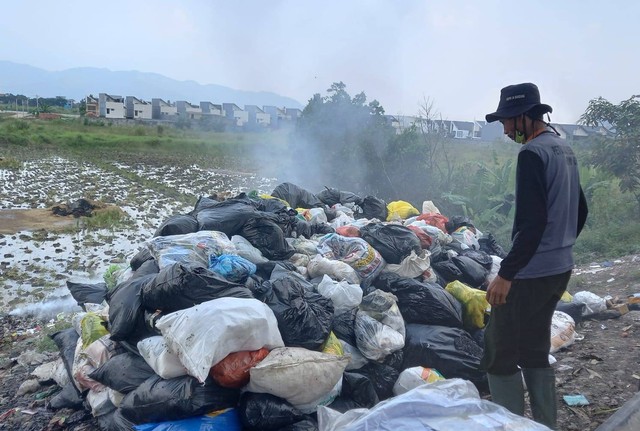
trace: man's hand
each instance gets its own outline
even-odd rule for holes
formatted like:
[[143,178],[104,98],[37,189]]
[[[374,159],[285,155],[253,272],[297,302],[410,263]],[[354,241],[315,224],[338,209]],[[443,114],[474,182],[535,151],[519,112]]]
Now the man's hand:
[[511,281],[507,280],[503,278],[498,275],[490,284],[487,289],[486,298],[489,303],[492,307],[500,305],[505,304],[507,296],[511,287]]

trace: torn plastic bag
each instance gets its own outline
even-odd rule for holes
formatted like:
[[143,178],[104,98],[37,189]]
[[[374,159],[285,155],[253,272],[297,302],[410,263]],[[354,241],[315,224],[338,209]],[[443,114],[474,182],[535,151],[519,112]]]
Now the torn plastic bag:
[[142,357],[126,352],[115,356],[89,374],[90,378],[112,389],[121,393],[126,394],[134,390],[151,376],[155,375],[153,370]]
[[337,411],[344,412],[351,409],[360,408],[371,408],[379,402],[378,396],[372,383],[369,378],[359,373],[345,372],[343,375],[343,380],[341,393],[328,407]]
[[459,256],[454,256],[451,260],[460,270],[462,274],[459,280],[475,288],[480,288],[484,283],[491,269],[487,269],[473,258],[463,255]]
[[271,291],[269,296],[265,298],[265,302],[273,312],[277,320],[279,329],[286,346],[297,347],[302,347],[312,350],[318,350],[328,337],[332,327],[334,309],[331,299],[325,297],[304,286],[309,283],[291,274],[273,280],[267,281],[262,286],[271,286]]
[[224,254],[219,256],[210,256],[209,270],[219,275],[230,282],[239,283],[244,283],[248,277],[256,272],[256,265],[241,256]]
[[109,303],[109,328],[112,340],[118,341],[145,336],[146,325],[144,321],[144,312],[142,306],[142,291],[145,285],[153,280],[156,276],[155,273],[137,278],[132,278],[123,283],[118,285],[114,290],[110,292],[107,299]]
[[483,352],[471,335],[462,329],[431,325],[410,324],[406,327],[407,333],[406,342],[404,350],[404,368],[419,366],[437,369],[445,378],[449,379],[458,377],[472,382],[482,388],[486,387],[486,374],[479,369],[480,361]]
[[245,430],[254,431],[262,431],[279,430],[283,427],[291,425],[304,419],[305,415],[297,409],[290,403],[283,399],[273,395],[265,393],[259,393],[245,392],[241,397],[237,408],[240,420]]
[[276,223],[277,217],[267,213],[261,213],[250,218],[243,224],[242,228],[238,233],[246,239],[266,257],[270,260],[285,260],[295,253],[295,250],[289,245],[285,239],[285,235],[281,227]]
[[399,371],[391,366],[372,361],[363,367],[354,372],[365,376],[370,380],[379,399],[382,400],[386,399],[392,396],[393,387],[399,375]]
[[165,312],[172,312],[188,308],[203,302],[222,297],[253,298],[251,292],[242,285],[231,282],[203,267],[196,264],[187,264],[175,263],[165,267],[148,283],[144,287],[142,293],[142,302],[145,308],[151,310],[161,310]]
[[231,408],[220,411],[216,411],[206,415],[173,421],[167,421],[159,423],[151,423],[138,425],[133,428],[137,431],[242,431],[242,427],[236,408]]
[[160,237],[156,237],[146,242],[147,246],[161,269],[174,263],[180,263],[199,264],[204,267],[208,267],[210,255],[218,256],[222,254],[236,254],[235,247],[224,232],[209,230],[202,230],[194,233],[179,235],[175,235]]
[[360,214],[356,214],[356,218],[376,219],[380,221],[386,221],[388,214],[387,205],[385,201],[381,199],[374,196],[369,195],[362,199],[361,203],[358,205],[361,207],[362,213]]
[[325,185],[325,189],[318,193],[316,195],[319,200],[326,205],[332,207],[336,204],[354,204],[358,205],[362,202],[362,198],[351,192],[345,191],[341,191],[335,188],[327,187]]
[[169,349],[178,355],[183,365],[189,370],[189,374],[196,377],[200,382],[204,382],[208,375],[211,367],[219,362],[231,352],[257,350],[263,347],[270,349],[284,345],[273,311],[265,304],[255,299],[221,298],[208,301],[185,310],[178,311],[164,316],[158,320],[156,326],[160,329]]
[[178,214],[170,217],[163,222],[154,233],[154,237],[162,236],[179,235],[197,232],[199,229],[198,221],[193,215],[187,214],[182,215]]
[[71,383],[73,380],[73,365],[75,356],[75,352],[80,336],[74,328],[68,328],[51,334],[50,337],[54,342],[58,348],[70,381]]
[[125,418],[137,424],[181,419],[204,414],[211,411],[234,407],[237,403],[239,396],[239,390],[223,388],[210,379],[202,386],[195,377],[187,376],[166,380],[158,376],[152,376],[143,383],[135,390],[125,396],[120,406],[120,410]]
[[98,417],[97,420],[98,426],[101,431],[130,431],[134,429],[135,424],[122,416],[120,409],[117,409],[109,413]]
[[106,283],[94,283],[96,284],[69,281],[66,281],[66,285],[74,299],[76,300],[79,306],[83,306],[85,303],[98,304],[102,303],[105,299],[107,292]]
[[241,388],[249,382],[249,369],[256,365],[265,358],[269,353],[268,349],[262,348],[258,350],[235,352],[231,353],[211,368],[210,375],[220,386],[231,388]]
[[411,229],[402,225],[394,224],[373,223],[363,226],[360,230],[360,236],[378,251],[387,263],[394,264],[400,264],[413,251],[418,255],[422,249],[419,239]]
[[323,203],[312,193],[294,184],[287,182],[277,185],[271,194],[271,196],[284,200],[293,208],[310,208],[323,206]]
[[263,393],[268,393],[282,398],[303,411],[302,407],[309,407],[313,412],[318,403],[329,404],[338,394],[331,394],[340,380],[348,362],[348,358],[333,355],[297,347],[285,347],[272,350],[266,358],[250,370],[250,381],[246,388],[248,392]]
[[434,430],[496,431],[510,430],[549,431],[547,427],[524,417],[513,414],[500,405],[481,399],[477,391],[470,382],[459,379],[447,379],[418,387],[406,393],[379,404],[369,410],[363,409],[351,410],[343,415],[327,407],[320,407],[318,413],[319,427],[321,431],[362,431],[378,429],[383,422],[385,429],[397,431]]

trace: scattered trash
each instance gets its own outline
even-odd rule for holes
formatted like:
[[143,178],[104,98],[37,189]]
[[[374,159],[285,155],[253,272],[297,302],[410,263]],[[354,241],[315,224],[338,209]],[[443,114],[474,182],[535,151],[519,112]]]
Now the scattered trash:
[[572,406],[585,406],[590,404],[586,397],[581,394],[577,394],[579,395],[564,395],[563,398],[567,405]]

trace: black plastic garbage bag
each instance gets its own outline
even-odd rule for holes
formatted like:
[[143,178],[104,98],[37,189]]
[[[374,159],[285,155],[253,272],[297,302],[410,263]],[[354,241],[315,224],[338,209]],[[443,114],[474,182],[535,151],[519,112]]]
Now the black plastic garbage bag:
[[69,281],[67,281],[66,284],[72,296],[80,306],[84,305],[85,303],[98,304],[102,303],[105,299],[107,292],[106,283],[101,282],[93,284],[89,283],[84,283]]
[[154,237],[162,236],[179,235],[197,232],[199,229],[198,221],[193,215],[187,214],[178,214],[170,217],[161,224],[154,234]]
[[332,327],[334,309],[332,300],[305,288],[302,280],[292,274],[273,280],[267,281],[263,284],[271,287],[271,291],[265,302],[275,314],[284,343],[289,347],[302,347],[311,350],[318,350],[328,337]]
[[491,269],[487,269],[471,257],[462,255],[460,256],[456,256],[451,259],[454,264],[459,268],[462,274],[458,280],[475,288],[480,288],[485,282]]
[[401,276],[395,273],[387,272],[382,272],[374,282],[374,286],[379,289],[394,294],[398,299],[398,306],[406,323],[416,323],[447,326],[462,328],[462,307],[459,301],[438,285]]
[[130,264],[132,271],[136,271],[142,264],[150,260],[154,259],[149,249],[146,247],[143,248],[131,259]]
[[62,390],[52,397],[48,404],[49,408],[56,410],[66,408],[77,410],[82,408],[84,400],[79,393],[77,389],[72,383],[67,383],[62,389]]
[[240,202],[234,205],[230,205],[206,209],[198,212],[196,216],[198,223],[198,230],[219,231],[224,233],[229,237],[239,234],[247,221],[259,213],[252,205]]
[[271,394],[245,392],[240,398],[237,409],[239,417],[244,429],[258,431],[263,430],[267,431],[272,430],[278,430],[283,427],[291,425],[304,419],[305,415],[287,401]]
[[362,201],[360,205],[362,210],[362,214],[356,214],[356,218],[362,218],[373,219],[375,218],[381,221],[386,221],[388,214],[387,203],[383,200],[374,196],[366,196]]
[[133,430],[136,424],[130,421],[123,416],[121,409],[117,409],[107,414],[103,415],[96,418],[100,431],[129,431]]
[[461,280],[463,276],[462,272],[458,266],[450,259],[440,261],[431,263],[432,269],[447,283],[457,280]]
[[387,263],[394,264],[400,264],[413,250],[417,254],[421,253],[421,247],[419,239],[412,230],[405,226],[394,224],[388,224],[377,223],[366,225],[360,228],[361,237],[380,253]]
[[70,382],[74,382],[73,373],[73,366],[77,342],[80,337],[74,328],[68,328],[51,334],[50,337],[59,349],[61,357],[69,378]]
[[473,223],[468,217],[464,216],[457,215],[449,218],[449,220],[445,223],[445,227],[449,235],[459,228],[465,226],[476,229]]
[[179,263],[175,263],[165,267],[150,281],[144,287],[142,291],[142,303],[145,308],[151,310],[161,310],[165,312],[171,312],[185,309],[210,300],[222,297],[253,298],[252,292],[242,285],[230,282],[222,277],[201,266]]
[[393,387],[399,376],[399,371],[390,366],[372,361],[356,371],[356,373],[366,376],[372,383],[376,393],[381,401],[390,397],[393,396]]
[[461,252],[460,255],[467,257],[472,259],[483,267],[488,271],[490,271],[493,265],[493,260],[489,254],[485,252],[480,250],[466,249]]
[[353,346],[357,346],[357,339],[355,329],[356,316],[358,311],[357,307],[333,317],[333,331],[336,336],[337,337],[342,340]]
[[579,302],[569,302],[559,301],[556,306],[556,310],[561,311],[569,315],[574,321],[576,325],[577,325],[583,321],[583,313],[586,309],[586,304]]
[[486,374],[479,369],[480,361],[483,351],[470,334],[462,329],[431,325],[409,324],[406,328],[406,335],[404,353],[404,369],[419,366],[436,369],[446,378],[462,378],[470,381],[480,388],[486,388]]
[[480,250],[484,251],[489,254],[497,256],[501,258],[505,258],[507,254],[503,248],[503,247],[498,244],[493,234],[489,233],[482,236],[478,241],[480,246]]
[[271,194],[271,196],[284,200],[293,208],[310,208],[323,206],[323,203],[315,195],[304,189],[294,184],[287,182],[277,185]]
[[337,189],[324,186],[326,188],[320,192],[316,195],[319,200],[330,207],[338,203],[344,204],[348,204],[352,203],[358,205],[360,205],[362,201],[362,198],[351,192],[345,191],[341,191]]
[[270,213],[260,213],[245,221],[240,231],[236,233],[239,234],[249,241],[252,245],[261,251],[263,255],[270,260],[284,260],[288,259],[295,253],[295,249],[285,240],[285,234],[279,225],[275,222],[274,217],[268,217]]
[[159,267],[155,259],[151,259],[142,263],[133,273],[132,278],[137,278],[145,276],[151,274],[158,274],[159,270]]
[[370,408],[380,402],[374,386],[369,378],[364,375],[357,372],[344,372],[342,380],[342,387],[340,395],[327,407],[343,413],[349,410],[357,408]]
[[108,295],[107,300],[109,303],[109,329],[112,341],[120,341],[143,336],[141,331],[145,328],[144,315],[141,293],[144,286],[155,278],[156,274],[151,274],[136,278],[132,278],[120,284],[112,291]]
[[284,269],[290,271],[296,271],[296,268],[294,264],[288,261],[283,261],[271,260],[266,262],[256,264],[256,275],[266,280],[270,279],[272,273],[276,266],[280,266]]
[[108,387],[121,393],[126,394],[134,390],[150,377],[156,374],[143,358],[132,353],[128,352],[114,356],[98,368],[89,374],[90,378]]
[[317,421],[310,417],[306,419],[301,421],[300,421],[288,426],[282,428],[278,431],[317,431],[319,430]]
[[395,369],[400,372],[403,370],[404,354],[403,350],[398,350],[393,352],[385,357],[381,363],[385,365],[389,366]]
[[235,406],[239,397],[239,391],[235,389],[225,388],[218,385],[210,377],[205,381],[204,385],[200,384],[197,379],[191,376],[184,376],[166,380],[158,376],[153,376],[146,380],[135,390],[126,395],[119,406],[123,416],[127,419],[137,424],[181,419]]

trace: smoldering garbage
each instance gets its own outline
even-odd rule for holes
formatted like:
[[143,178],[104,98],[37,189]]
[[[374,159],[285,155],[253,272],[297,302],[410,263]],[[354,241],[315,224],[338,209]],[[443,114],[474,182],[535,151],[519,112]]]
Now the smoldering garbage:
[[[422,213],[405,201],[386,202],[374,196],[363,197],[328,187],[316,195],[291,183],[282,183],[269,195],[246,193],[221,201],[202,196],[189,214],[175,214],[164,221],[117,276],[116,285],[68,284],[72,295],[85,310],[73,319],[80,322],[90,312],[93,325],[78,325],[52,335],[60,351],[69,382],[49,405],[53,408],[88,408],[97,419],[101,429],[193,429],[215,423],[222,429],[301,430],[335,429],[318,415],[328,409],[338,414],[357,408],[375,409],[380,402],[393,396],[393,388],[402,371],[417,366],[437,370],[446,380],[466,379],[481,391],[487,389],[486,376],[478,369],[482,348],[467,330],[479,330],[485,320],[480,316],[472,329],[467,325],[466,304],[444,289],[451,282],[464,283],[476,291],[486,287],[495,274],[491,269],[502,251],[491,234],[483,235],[468,218],[443,216],[433,204],[421,206],[431,212]],[[477,307],[473,309],[482,315],[490,312]],[[500,411],[506,423],[513,418]],[[415,409],[428,417],[429,409]],[[86,332],[90,327],[107,329]]]

